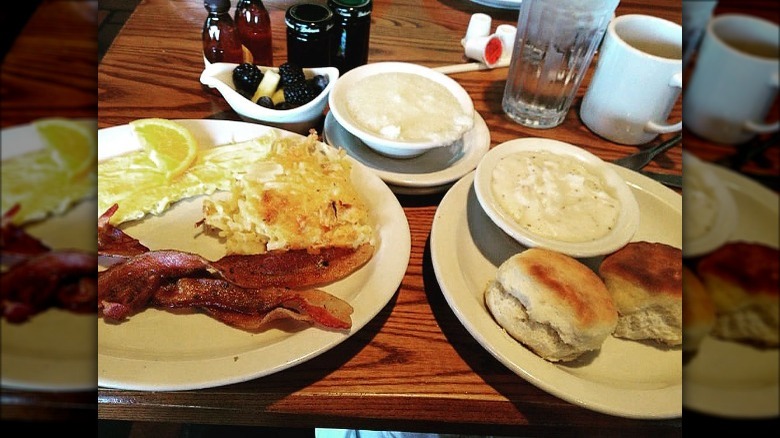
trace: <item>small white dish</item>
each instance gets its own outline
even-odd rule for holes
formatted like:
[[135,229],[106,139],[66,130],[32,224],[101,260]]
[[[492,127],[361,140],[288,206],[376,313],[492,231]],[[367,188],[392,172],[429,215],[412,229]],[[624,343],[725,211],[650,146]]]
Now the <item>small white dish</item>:
[[[232,72],[238,64],[232,63],[214,63],[205,68],[199,78],[201,83],[219,91],[230,106],[244,121],[264,124],[307,135],[309,129],[317,126],[324,113],[329,94],[333,88],[339,76],[339,70],[334,67],[304,68],[304,73],[307,79],[319,75],[327,75],[329,82],[325,89],[311,102],[296,108],[285,110],[270,109],[257,104],[238,93],[233,85]],[[258,66],[263,73],[268,70],[278,71],[277,68]]]
[[708,253],[720,247],[730,239],[735,230],[738,219],[737,209],[733,196],[721,179],[713,171],[710,164],[706,164],[697,157],[684,151],[683,156],[685,194],[684,201],[686,215],[683,222],[685,240],[683,247],[683,257],[694,257]]
[[396,120],[395,115],[407,108],[414,108],[415,114],[420,113],[422,117],[426,116],[423,106],[410,106],[405,96],[396,94],[384,101],[375,103],[371,108],[383,112],[376,118],[388,121],[388,125],[381,129],[382,133],[377,130],[366,128],[364,123],[356,120],[349,108],[348,97],[350,91],[360,87],[362,81],[374,76],[397,73],[402,74],[412,74],[431,81],[442,86],[453,96],[460,106],[462,115],[470,117],[475,111],[471,97],[460,84],[448,76],[433,69],[421,65],[402,62],[380,62],[360,66],[346,73],[337,81],[328,98],[330,111],[342,127],[357,137],[365,144],[379,153],[395,158],[411,158],[436,148],[448,147],[473,127],[470,119],[463,121],[457,117],[449,128],[450,132],[426,132],[415,139],[403,140],[404,128],[395,124],[403,124],[404,120]]
[[[476,196],[486,213],[496,225],[513,238],[527,247],[542,247],[557,251],[577,258],[604,255],[619,249],[631,240],[639,225],[640,212],[636,199],[623,178],[610,166],[592,153],[570,144],[555,140],[540,138],[522,138],[502,143],[489,151],[477,166],[474,183]],[[590,174],[595,174],[601,181],[603,190],[618,200],[619,210],[616,215],[615,222],[603,235],[596,235],[588,239],[560,239],[553,237],[570,231],[552,228],[550,232],[543,233],[530,229],[527,225],[519,223],[499,202],[499,194],[494,193],[493,184],[494,171],[504,158],[528,152],[552,153],[566,160],[573,159],[582,163]],[[560,211],[546,214],[570,224],[577,219],[581,216],[571,217],[576,213],[559,205]],[[547,177],[547,181],[553,182],[570,176],[565,172]],[[533,213],[540,211],[538,206],[531,206],[528,211]],[[601,216],[595,213],[593,217]]]
[[323,133],[326,142],[332,145],[346,150],[347,154],[368,167],[392,188],[395,193],[406,194],[426,194],[444,191],[454,182],[475,168],[490,147],[490,132],[483,118],[475,111],[474,118],[474,127],[461,138],[450,146],[431,150],[416,157],[399,160],[379,154],[367,146],[357,137],[342,127],[331,113],[326,116]]

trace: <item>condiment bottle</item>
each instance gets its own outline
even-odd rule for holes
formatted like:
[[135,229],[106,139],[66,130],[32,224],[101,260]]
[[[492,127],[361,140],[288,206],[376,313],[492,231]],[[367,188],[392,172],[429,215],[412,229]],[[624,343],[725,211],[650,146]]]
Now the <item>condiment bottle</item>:
[[244,50],[244,62],[252,63],[257,65],[266,66],[273,66],[272,35],[270,17],[268,12],[261,0],[239,0],[236,6],[235,15],[235,22]]
[[230,0],[204,0],[204,5],[208,13],[203,26],[202,33],[202,40],[204,61],[207,66],[212,63],[222,62],[231,63],[239,63],[243,62],[243,52],[237,29],[233,20],[229,13],[231,5]]
[[371,17],[373,3],[372,0],[328,0],[328,6],[333,12],[335,19],[332,65],[338,68],[342,75],[355,67],[366,64],[368,60]]
[[322,67],[331,66],[332,40],[331,36],[334,25],[333,13],[326,5],[304,3],[291,6],[286,11],[285,20],[287,27],[287,61],[302,67]]

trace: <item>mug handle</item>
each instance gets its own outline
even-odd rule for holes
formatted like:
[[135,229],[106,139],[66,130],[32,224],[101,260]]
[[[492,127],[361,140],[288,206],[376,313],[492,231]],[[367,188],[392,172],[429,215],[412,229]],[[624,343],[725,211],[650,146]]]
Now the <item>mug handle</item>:
[[[761,123],[750,121],[745,122],[745,129],[760,134],[776,132],[780,129],[780,121],[776,121],[773,123]],[[780,84],[780,73],[775,73],[772,77],[769,84],[772,87],[777,89]]]
[[[645,126],[645,131],[659,133],[659,134],[676,132],[682,130],[682,119],[676,123],[670,125],[668,124],[661,124],[651,121],[647,122]],[[682,90],[683,83],[682,76],[682,71],[672,76],[669,83],[670,87],[678,88]]]

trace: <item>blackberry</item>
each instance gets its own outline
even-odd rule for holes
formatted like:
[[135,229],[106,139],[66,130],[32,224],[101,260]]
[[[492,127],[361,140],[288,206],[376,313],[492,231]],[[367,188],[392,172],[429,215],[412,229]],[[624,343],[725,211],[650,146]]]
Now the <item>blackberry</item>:
[[259,68],[253,64],[249,63],[243,63],[235,67],[232,74],[232,79],[237,91],[243,96],[251,99],[254,93],[262,79],[263,75]]
[[295,64],[289,62],[285,62],[279,66],[278,70],[280,77],[280,86],[285,87],[292,84],[299,82],[305,82],[306,79],[302,68]]
[[319,93],[306,82],[297,82],[284,87],[284,97],[286,102],[295,105],[302,105],[307,103],[314,99]]

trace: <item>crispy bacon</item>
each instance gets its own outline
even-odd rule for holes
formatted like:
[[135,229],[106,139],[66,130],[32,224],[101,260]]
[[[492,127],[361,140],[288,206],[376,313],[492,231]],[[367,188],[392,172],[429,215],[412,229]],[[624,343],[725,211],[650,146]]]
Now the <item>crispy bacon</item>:
[[38,239],[30,235],[22,228],[17,226],[12,223],[13,217],[17,214],[20,209],[20,205],[16,204],[1,216],[0,223],[0,248],[2,248],[2,263],[5,265],[12,265],[30,256],[44,253],[52,250]]
[[351,305],[324,291],[313,289],[301,290],[279,287],[246,288],[232,283],[223,278],[222,272],[214,267],[212,263],[198,255],[174,250],[162,251],[150,251],[130,258],[126,261],[112,266],[98,274],[98,309],[105,319],[116,322],[120,322],[139,312],[151,307],[166,308],[191,308],[202,309],[216,319],[238,328],[254,331],[258,330],[274,319],[283,318],[300,320],[330,328],[347,329],[351,327]]
[[240,287],[224,280],[208,278],[182,278],[169,287],[163,288],[154,297],[152,301],[156,307],[175,308],[201,307],[214,318],[241,329],[254,331],[260,329],[269,322],[280,317],[294,319],[318,324],[324,327],[340,329],[348,329],[352,326],[350,316],[353,310],[348,303],[326,292],[317,289],[299,290],[272,287],[261,289],[249,289]]
[[280,287],[306,288],[329,283],[345,277],[366,263],[373,255],[373,246],[368,243],[357,248],[337,247],[324,248],[316,252],[310,252],[306,250],[272,251],[267,253],[254,255],[228,255],[214,262],[212,266],[221,271],[224,278],[237,285],[249,288]]
[[97,237],[98,243],[98,254],[102,256],[123,257],[129,257],[149,251],[149,249],[138,241],[110,223],[110,218],[114,215],[118,208],[118,204],[113,204],[110,208],[99,217]]
[[80,251],[50,251],[45,253],[31,256],[10,267],[0,278],[0,307],[2,314],[9,322],[20,323],[47,309],[56,307],[82,313],[95,311],[96,293],[95,281],[97,264],[96,255]]
[[348,303],[328,293],[311,287],[332,282],[345,277],[367,262],[373,256],[373,245],[364,245],[356,249],[335,247],[314,251],[301,250],[277,251],[254,255],[229,255],[213,262],[195,254],[173,250],[152,251],[110,223],[110,218],[118,208],[116,204],[102,214],[98,222],[98,250],[100,255],[112,257],[119,261],[98,274],[98,310],[107,321],[120,322],[150,307],[199,309],[225,324],[248,331],[260,330],[275,319],[294,319],[329,328],[350,329],[352,308]]
[[207,260],[197,255],[181,251],[166,250],[162,251],[149,251],[130,258],[126,261],[112,266],[98,274],[98,309],[106,318],[117,321],[122,321],[131,315],[147,308],[154,294],[162,287],[176,279],[191,276],[201,276],[211,274],[218,275]]

